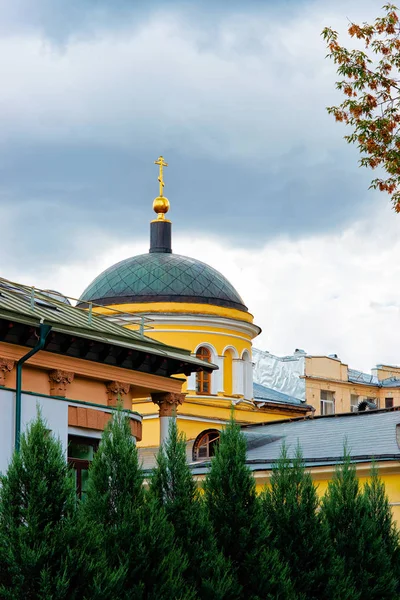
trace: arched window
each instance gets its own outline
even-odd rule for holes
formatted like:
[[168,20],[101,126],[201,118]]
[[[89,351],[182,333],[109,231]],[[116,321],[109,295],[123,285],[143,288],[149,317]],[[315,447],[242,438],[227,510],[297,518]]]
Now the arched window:
[[208,430],[202,432],[196,439],[193,446],[193,461],[202,460],[210,458],[214,456],[216,448],[219,443],[220,436],[220,432],[217,430]]
[[[211,394],[211,373],[206,373],[205,371],[201,371],[196,374],[196,392],[199,394]],[[203,346],[198,349],[196,353],[196,357],[207,362],[211,362],[211,351],[206,347]]]

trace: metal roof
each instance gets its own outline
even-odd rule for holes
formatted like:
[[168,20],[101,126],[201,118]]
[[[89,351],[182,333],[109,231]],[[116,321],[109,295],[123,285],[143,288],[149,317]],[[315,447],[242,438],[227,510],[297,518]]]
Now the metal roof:
[[[400,427],[400,407],[359,413],[349,413],[338,415],[318,417],[308,417],[284,420],[261,425],[249,425],[242,427],[247,443],[247,463],[252,471],[271,470],[281,455],[282,444],[285,443],[291,456],[299,443],[302,450],[305,464],[308,467],[335,465],[343,459],[343,450],[346,443],[353,462],[358,463],[376,461],[400,461],[400,449],[397,441],[398,437],[397,431]],[[209,462],[191,464],[195,473],[202,474],[206,473],[209,467]]]
[[113,265],[97,276],[91,284],[84,291],[80,299],[81,303],[86,304],[93,301],[101,305],[106,305],[148,302],[188,302],[230,307],[243,311],[248,311],[239,294],[227,279],[220,273],[205,263],[192,258],[171,253],[149,253],[132,257]]
[[63,298],[59,300],[39,290],[0,278],[0,319],[37,327],[42,322],[51,325],[53,332],[76,336],[84,339],[107,344],[140,352],[145,352],[184,363],[193,370],[206,368],[212,370],[217,369],[215,365],[202,361],[191,355],[190,351],[166,345],[151,339],[141,334],[111,322],[101,315],[97,315],[92,311],[88,311],[67,304]]
[[304,405],[304,403],[299,399],[287,394],[278,391],[258,383],[253,383],[253,395],[255,401],[263,401],[273,402],[281,404]]
[[352,369],[348,369],[348,378],[349,382],[366,384],[371,386],[380,388],[385,387],[400,387],[400,378],[396,377],[391,377],[381,380],[379,380],[377,376],[368,374],[363,372]]
[[396,428],[400,423],[400,410],[390,410],[375,411],[319,417],[307,417],[303,419],[281,421],[261,426],[248,426],[243,428],[244,435],[254,442],[254,438],[258,438],[259,442],[256,447],[249,447],[246,459],[250,462],[261,462],[271,465],[279,458],[283,441],[291,453],[295,450],[298,443],[301,447],[306,465],[322,464],[336,462],[343,456],[344,443],[347,443],[350,453],[354,460],[391,457],[396,460],[400,460],[400,451],[396,435]]

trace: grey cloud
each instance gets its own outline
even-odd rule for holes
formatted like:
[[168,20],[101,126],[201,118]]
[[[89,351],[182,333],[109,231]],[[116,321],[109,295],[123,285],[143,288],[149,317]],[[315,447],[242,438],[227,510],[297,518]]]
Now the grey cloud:
[[[324,111],[334,86],[333,71],[327,72],[318,18],[289,23],[277,17],[276,3],[249,2],[248,20],[225,23],[215,38],[213,51],[200,46],[211,35],[210,17],[189,3],[170,3],[174,11],[168,24],[156,19],[152,11],[169,3],[95,2],[38,0],[34,10],[29,0],[20,0],[7,16],[17,31],[29,26],[61,37],[84,32],[86,22],[98,35],[89,43],[72,40],[60,55],[23,36],[8,47],[8,37],[3,37],[0,64],[0,77],[5,83],[0,103],[0,203],[9,220],[5,234],[10,260],[18,264],[29,261],[33,269],[74,260],[93,247],[90,239],[113,238],[122,242],[138,237],[145,238],[157,185],[154,159],[162,152],[171,165],[165,174],[175,232],[199,232],[223,237],[233,244],[258,247],[274,237],[296,237],[332,231],[361,216],[369,209],[373,195],[367,193],[370,174],[357,168],[357,153],[349,149],[341,138],[343,131],[336,128]],[[211,12],[223,21],[244,4],[232,1],[228,12],[217,2]],[[260,7],[272,10],[270,20],[253,19]],[[135,18],[153,18],[148,28],[134,29]],[[173,15],[182,10],[191,27],[174,22]],[[115,34],[122,21],[128,32],[123,38]],[[289,18],[297,18],[298,3]],[[284,11],[294,8],[287,2]]]
[[[100,232],[105,239],[116,238],[122,243],[135,239],[146,239],[152,213],[151,206],[158,189],[156,168],[153,163],[157,148],[142,148],[141,152],[89,147],[34,147],[27,149],[16,148],[8,153],[8,170],[3,170],[0,203],[3,212],[12,207],[8,246],[12,260],[17,263],[35,259],[56,264],[78,258],[82,251],[81,242],[85,239],[85,250],[89,248],[91,234]],[[166,148],[164,153],[170,165],[166,171],[166,194],[170,200],[175,235],[202,232],[222,236],[232,245],[259,247],[272,238],[284,236],[294,238],[323,231],[329,232],[361,216],[370,206],[358,189],[367,183],[362,175],[355,177],[353,170],[346,170],[335,155],[324,166],[306,168],[302,162],[302,148],[287,154],[282,164],[260,170],[243,166],[234,162],[199,159],[194,163],[189,152],[183,156],[173,149]]]

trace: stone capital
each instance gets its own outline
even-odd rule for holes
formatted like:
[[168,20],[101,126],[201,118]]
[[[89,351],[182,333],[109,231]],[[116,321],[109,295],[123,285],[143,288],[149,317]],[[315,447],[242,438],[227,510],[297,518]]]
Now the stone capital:
[[116,381],[111,381],[106,384],[108,401],[108,406],[117,406],[118,400],[123,398],[130,390],[130,384]]
[[69,371],[65,371],[60,369],[55,369],[49,373],[50,389],[50,394],[56,396],[63,397],[65,398],[67,394],[67,388],[69,384],[71,384],[74,378],[74,373]]
[[153,402],[159,406],[159,417],[171,417],[176,415],[177,410],[178,406],[182,404],[185,398],[186,394],[181,393],[163,392],[156,392],[151,394],[151,398]]
[[5,379],[6,373],[10,372],[14,368],[15,362],[15,361],[6,358],[0,357],[0,386],[5,386]]

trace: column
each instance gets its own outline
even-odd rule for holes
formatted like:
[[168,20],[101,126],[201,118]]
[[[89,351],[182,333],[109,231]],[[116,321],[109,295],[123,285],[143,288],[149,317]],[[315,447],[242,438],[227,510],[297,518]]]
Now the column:
[[163,392],[155,392],[150,394],[153,402],[159,406],[160,428],[160,445],[164,444],[168,437],[169,427],[170,421],[176,419],[178,405],[183,404],[186,394],[181,393]]
[[224,391],[223,373],[224,357],[222,356],[212,356],[212,362],[218,366],[218,370],[212,372],[211,379],[211,394],[216,395],[220,392]]
[[233,371],[233,394],[236,395],[244,396],[244,362],[238,358],[234,358],[232,367]]
[[60,397],[65,398],[67,394],[67,388],[72,382],[74,378],[74,372],[65,371],[60,369],[56,369],[49,373],[50,391],[50,395],[56,396]]

